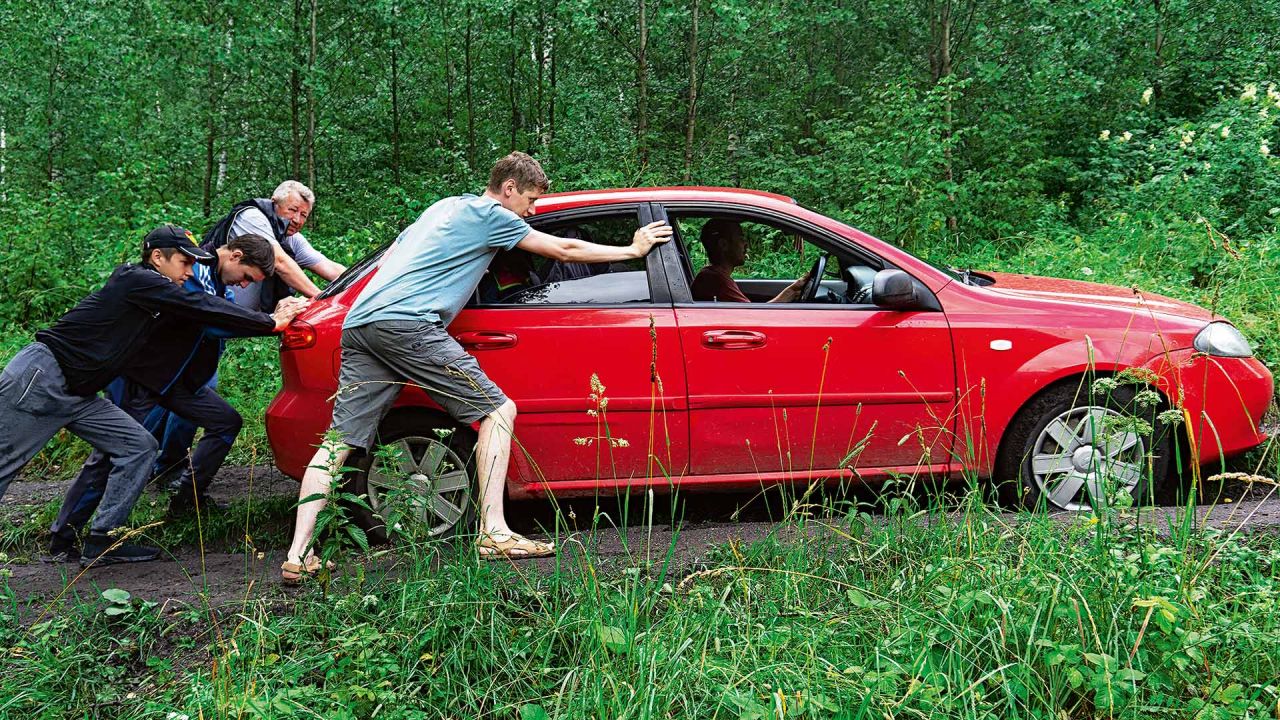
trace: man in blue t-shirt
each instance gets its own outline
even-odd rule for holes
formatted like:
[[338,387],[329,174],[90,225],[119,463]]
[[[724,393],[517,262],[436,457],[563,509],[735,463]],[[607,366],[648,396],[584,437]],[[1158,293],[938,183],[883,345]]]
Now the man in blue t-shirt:
[[[564,262],[603,263],[644,257],[656,244],[670,240],[671,227],[659,221],[636,230],[631,246],[614,247],[552,236],[532,229],[523,219],[531,215],[534,203],[549,185],[540,163],[524,153],[514,152],[495,164],[484,194],[456,196],[437,201],[397,238],[378,271],[353,304],[342,326],[342,362],[332,424],[343,445],[322,444],[305,473],[300,488],[300,499],[324,493],[353,447],[371,451],[377,426],[406,381],[421,386],[431,398],[461,423],[479,422],[476,460],[479,501],[479,553],[486,558],[545,556],[554,552],[553,545],[525,538],[509,529],[502,506],[516,407],[447,332],[447,326],[466,303],[497,251],[516,248]],[[282,580],[294,584],[320,567],[311,547],[316,519],[324,504],[322,499],[299,504],[293,541],[282,569]]]

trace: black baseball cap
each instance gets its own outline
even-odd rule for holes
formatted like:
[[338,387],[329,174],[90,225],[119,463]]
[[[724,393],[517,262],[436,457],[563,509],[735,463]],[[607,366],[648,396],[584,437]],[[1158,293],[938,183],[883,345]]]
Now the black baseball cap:
[[144,255],[155,249],[175,248],[199,263],[210,264],[214,262],[215,256],[197,245],[195,235],[184,228],[170,224],[166,224],[157,228],[149,233],[144,239],[143,250]]

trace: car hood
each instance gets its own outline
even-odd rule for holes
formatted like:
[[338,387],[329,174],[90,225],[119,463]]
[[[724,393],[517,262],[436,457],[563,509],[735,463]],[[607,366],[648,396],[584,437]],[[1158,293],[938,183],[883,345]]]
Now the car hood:
[[1001,294],[1054,300],[1133,310],[1149,309],[1154,312],[1194,320],[1208,321],[1214,318],[1214,314],[1205,308],[1165,296],[1129,288],[1097,283],[1027,275],[984,271],[976,274],[994,281],[983,289]]

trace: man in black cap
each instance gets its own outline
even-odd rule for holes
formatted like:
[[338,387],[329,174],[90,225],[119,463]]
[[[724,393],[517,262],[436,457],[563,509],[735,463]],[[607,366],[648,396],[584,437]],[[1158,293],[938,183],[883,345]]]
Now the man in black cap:
[[104,286],[81,301],[50,328],[37,332],[33,343],[21,350],[0,373],[0,497],[20,470],[62,427],[83,439],[106,457],[110,466],[105,492],[85,543],[81,565],[155,560],[160,550],[113,539],[109,533],[123,526],[149,475],[158,443],[132,417],[97,393],[121,374],[162,324],[174,317],[237,331],[257,331],[283,328],[301,308],[295,304],[272,316],[243,309],[223,299],[182,289],[196,262],[213,263],[214,255],[198,248],[191,232],[168,224],[149,233],[143,242],[141,263],[118,266]]
[[[264,323],[252,332],[210,328],[186,318],[174,318],[156,331],[119,378],[106,387],[107,398],[159,437],[146,420],[153,408],[176,412],[205,431],[189,462],[184,462],[179,486],[169,505],[171,515],[202,509],[219,509],[223,506],[207,494],[207,489],[230,450],[243,424],[240,414],[205,382],[215,372],[223,338],[247,335],[266,335],[275,332],[275,326]],[[214,262],[196,265],[185,289],[231,300],[231,288],[260,282],[274,272],[275,258],[267,238],[245,234],[214,250]],[[62,562],[78,558],[81,532],[102,499],[110,469],[108,457],[95,450],[67,490],[62,508],[50,529],[51,539],[47,561]],[[285,298],[279,308],[287,313],[293,304],[306,305],[302,298]]]

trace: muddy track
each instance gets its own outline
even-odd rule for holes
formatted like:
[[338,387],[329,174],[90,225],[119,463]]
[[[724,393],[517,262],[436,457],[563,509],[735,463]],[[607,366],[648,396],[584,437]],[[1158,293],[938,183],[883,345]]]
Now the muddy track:
[[[76,564],[45,564],[38,560],[0,565],[11,573],[8,584],[18,592],[28,618],[37,616],[57,600],[95,600],[102,589],[115,587],[175,609],[187,605],[229,608],[248,600],[288,603],[292,595],[278,583],[278,566],[285,548],[278,543],[251,551],[225,547],[199,548],[187,546],[167,548],[166,560],[134,565],[121,565],[83,570]],[[596,533],[576,532],[562,539],[562,565],[574,565],[589,549],[598,565],[624,567],[646,561],[659,565],[669,556],[673,578],[701,566],[710,548],[733,541],[748,543],[777,532],[794,533],[792,526],[778,526],[779,505],[748,494],[688,496],[677,531],[673,531],[669,499],[657,499],[652,530],[637,521],[637,507],[631,507],[632,526],[619,529],[619,518],[627,509],[612,499],[600,501],[601,516]],[[1232,500],[1201,508],[1198,519],[1207,524],[1242,532],[1280,531],[1280,495],[1271,487],[1224,487],[1218,497]],[[249,498],[296,498],[297,483],[269,467],[224,468],[210,492],[224,502]],[[0,516],[12,518],[28,514],[31,507],[61,497],[68,483],[30,479],[14,483],[0,508]],[[516,529],[536,536],[540,528],[551,526],[555,508],[547,501],[510,503],[507,514]],[[598,504],[587,500],[560,504],[560,509],[572,525],[589,526]],[[375,575],[397,575],[397,558],[391,553],[378,553],[359,560]],[[1173,521],[1174,507],[1145,510],[1140,519],[1163,528]],[[541,560],[514,564],[520,572],[538,573],[550,571],[553,561]],[[278,518],[281,527],[263,529],[262,536],[286,537],[291,517]],[[443,558],[459,551],[452,546],[443,546]]]

